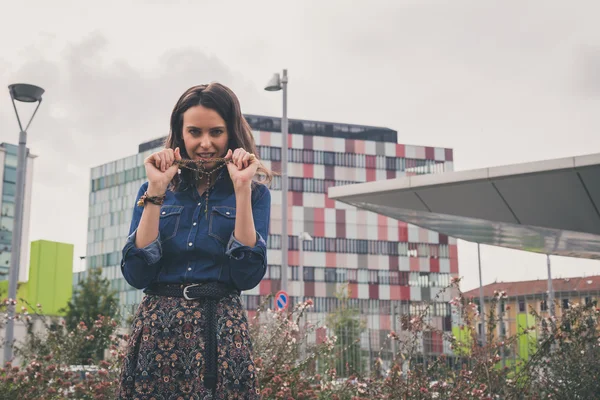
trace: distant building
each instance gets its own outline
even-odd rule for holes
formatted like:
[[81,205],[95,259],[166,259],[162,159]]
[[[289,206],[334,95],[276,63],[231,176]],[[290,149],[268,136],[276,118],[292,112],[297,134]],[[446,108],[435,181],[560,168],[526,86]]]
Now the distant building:
[[[503,336],[509,337],[518,334],[519,330],[528,327],[534,326],[535,320],[530,311],[534,311],[545,317],[550,316],[550,309],[547,278],[540,280],[509,282],[497,282],[483,286],[485,311],[486,315],[489,314],[489,308],[494,298],[496,292],[506,292],[507,298],[497,303],[498,312],[505,311],[505,317],[493,333],[495,337],[499,338]],[[596,304],[600,297],[600,275],[595,276],[571,278],[558,278],[552,280],[555,300],[555,314],[558,319],[564,310],[574,303],[583,304]],[[528,346],[520,345],[515,354],[511,352],[509,357],[527,358],[529,354]],[[479,305],[479,287],[464,293],[464,297],[470,299],[475,303]],[[477,323],[477,329],[481,333],[481,323]],[[532,333],[531,338],[537,336]]]
[[[451,311],[448,302],[453,295],[447,292],[435,297],[458,273],[456,241],[452,238],[367,211],[360,210],[328,198],[327,191],[330,186],[449,171],[453,170],[453,154],[451,149],[397,144],[398,132],[387,128],[291,119],[290,124],[288,159],[289,191],[288,195],[289,221],[288,289],[292,304],[307,298],[314,301],[313,318],[323,320],[326,314],[337,307],[336,290],[349,281],[350,304],[360,310],[369,330],[362,338],[363,345],[376,349],[383,345],[390,330],[401,329],[392,316],[418,314],[425,309],[424,302],[434,301],[431,322],[442,331],[450,332],[452,323]],[[139,144],[137,154],[96,167],[92,169],[89,202],[87,268],[102,267],[104,274],[119,293],[119,300],[126,313],[132,313],[144,294],[129,286],[121,276],[121,251],[129,229],[135,197],[141,184],[146,180],[143,160],[150,154],[164,147],[165,137]],[[281,176],[275,176],[271,186],[272,200],[271,226],[268,241],[268,270],[263,280],[256,288],[244,292],[242,298],[251,318],[263,296],[276,293],[281,286]],[[282,149],[281,119],[268,117],[245,115],[252,129],[260,158],[265,165],[280,172]],[[427,354],[450,354],[449,344],[438,331],[425,334],[423,347]],[[299,275],[301,244],[303,248],[303,280]],[[84,272],[76,275],[74,284],[86,276]],[[311,241],[300,241],[305,232],[311,237]]]
[[[12,234],[14,223],[16,184],[17,155],[18,147],[14,145],[6,143],[0,143],[0,249],[0,280],[8,280],[8,276],[10,264],[12,244]],[[19,276],[19,281],[23,281],[27,280],[29,264],[29,227],[31,202],[33,167],[33,161],[37,156],[28,153],[26,175],[24,208],[23,217],[23,226],[21,240],[21,250]]]

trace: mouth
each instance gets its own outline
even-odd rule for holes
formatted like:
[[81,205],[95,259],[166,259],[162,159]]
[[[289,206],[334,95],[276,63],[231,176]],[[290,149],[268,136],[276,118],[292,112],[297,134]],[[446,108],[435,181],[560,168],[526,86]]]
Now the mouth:
[[196,156],[200,158],[201,159],[211,159],[215,157],[215,153],[213,152],[211,153],[196,153]]

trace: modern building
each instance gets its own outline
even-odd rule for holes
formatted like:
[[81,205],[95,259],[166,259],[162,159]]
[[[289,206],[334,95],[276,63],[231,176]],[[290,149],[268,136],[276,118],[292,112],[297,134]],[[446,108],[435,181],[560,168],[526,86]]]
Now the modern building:
[[[453,169],[452,149],[397,144],[397,132],[386,128],[290,119],[288,159],[289,191],[288,195],[289,275],[288,290],[292,302],[310,298],[314,303],[313,315],[319,320],[336,307],[335,293],[342,284],[349,282],[350,303],[360,309],[369,329],[362,340],[376,350],[383,344],[390,330],[398,329],[391,315],[414,314],[424,311],[423,301],[434,301],[432,323],[444,331],[451,331],[450,292],[444,292],[436,300],[436,296],[458,273],[456,241],[452,238],[330,199],[327,195],[328,187],[449,171]],[[88,229],[87,268],[101,267],[119,293],[121,305],[131,312],[144,294],[126,284],[120,270],[121,250],[128,232],[136,193],[146,177],[142,161],[150,154],[163,146],[165,137],[140,144],[137,154],[93,168],[91,172],[90,207]],[[281,287],[281,176],[276,176],[271,185],[272,205],[267,274],[259,286],[242,294],[250,317],[254,313],[263,296],[276,293]],[[266,166],[280,172],[282,138],[279,118],[246,115],[252,128],[260,157]],[[449,347],[440,334],[434,333],[424,341],[424,350],[433,354],[449,353]],[[300,247],[302,244],[304,280],[299,279]]]
[[[7,143],[0,143],[0,250],[0,280],[8,280],[8,276],[11,258],[12,240],[12,234],[14,222],[16,183],[17,156],[18,146]],[[29,265],[29,227],[31,202],[33,167],[33,161],[37,156],[28,153],[27,162],[24,205],[23,216],[23,226],[21,240],[21,250],[19,276],[19,281],[27,281]]]

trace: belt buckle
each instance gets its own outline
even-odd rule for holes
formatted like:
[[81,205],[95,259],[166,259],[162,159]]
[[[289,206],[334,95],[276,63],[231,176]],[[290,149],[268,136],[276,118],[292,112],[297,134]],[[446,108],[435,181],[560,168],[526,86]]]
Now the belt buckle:
[[183,293],[183,297],[187,300],[194,300],[198,298],[192,298],[187,295],[187,290],[192,287],[199,286],[201,285],[199,284],[191,284],[185,287],[184,286]]

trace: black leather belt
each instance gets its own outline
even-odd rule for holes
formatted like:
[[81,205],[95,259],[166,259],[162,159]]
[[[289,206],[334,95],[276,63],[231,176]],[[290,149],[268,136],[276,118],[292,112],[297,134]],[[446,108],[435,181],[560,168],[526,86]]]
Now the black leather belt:
[[217,307],[217,302],[223,298],[231,294],[239,295],[240,291],[216,282],[203,283],[185,285],[165,284],[161,284],[151,285],[143,291],[149,295],[156,295],[170,297],[181,297],[191,301],[201,299],[206,300],[206,316],[207,326],[205,339],[206,343],[205,356],[206,364],[206,370],[204,376],[204,385],[214,393],[216,388],[217,380],[217,321],[216,317]]

